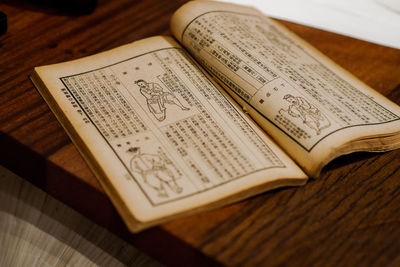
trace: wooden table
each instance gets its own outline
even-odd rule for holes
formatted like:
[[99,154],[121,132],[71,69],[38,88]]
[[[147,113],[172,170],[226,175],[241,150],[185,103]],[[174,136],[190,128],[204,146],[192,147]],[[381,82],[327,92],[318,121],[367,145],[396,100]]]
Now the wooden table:
[[[344,265],[400,265],[400,150],[379,154],[358,153],[340,158],[330,163],[324,170],[321,179],[309,181],[306,186],[299,188],[287,188],[271,191],[233,205],[174,221],[135,235],[129,233],[105,194],[64,131],[28,78],[34,67],[78,58],[113,48],[132,41],[159,34],[169,34],[168,23],[172,13],[185,1],[134,1],[130,0],[100,1],[97,9],[90,15],[77,16],[58,13],[51,9],[21,0],[15,1],[7,0],[0,3],[0,10],[8,15],[9,23],[8,32],[0,37],[1,60],[0,71],[1,107],[0,111],[1,145],[1,163],[5,166],[105,227],[118,234],[152,256],[166,264],[183,266],[220,264],[229,265],[318,265],[331,266]],[[282,23],[369,85],[399,104],[400,100],[400,50],[385,47],[287,22]]]

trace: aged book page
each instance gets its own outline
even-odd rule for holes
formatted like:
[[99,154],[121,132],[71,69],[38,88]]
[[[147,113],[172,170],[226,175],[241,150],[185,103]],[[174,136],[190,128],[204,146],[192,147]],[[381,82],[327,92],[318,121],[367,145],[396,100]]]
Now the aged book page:
[[360,150],[371,151],[382,151],[400,147],[400,108],[352,76],[308,44],[283,27],[254,9],[235,5],[204,1],[194,1],[182,6],[174,15],[171,21],[171,29],[175,37],[192,55],[266,131],[311,176],[317,177],[321,169],[327,162],[340,155]]
[[100,181],[130,229],[136,231],[181,215],[191,213],[241,199],[260,192],[281,186],[305,184],[307,178],[300,168],[274,144],[256,124],[244,114],[233,100],[208,77],[173,39],[168,37],[153,37],[86,58],[64,63],[36,68],[31,78]]

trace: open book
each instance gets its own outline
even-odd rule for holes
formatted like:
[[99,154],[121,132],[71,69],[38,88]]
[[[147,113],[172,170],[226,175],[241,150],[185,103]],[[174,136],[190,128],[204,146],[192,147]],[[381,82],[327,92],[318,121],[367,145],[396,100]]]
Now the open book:
[[322,167],[335,157],[356,151],[383,151],[400,148],[400,108],[352,76],[288,30],[251,8],[213,2],[199,1],[186,4],[176,11],[171,21],[171,30],[175,38],[158,36],[139,41],[96,55],[69,62],[36,68],[30,77],[85,159],[131,231],[135,232],[170,219],[233,202],[264,191],[283,186],[303,185],[309,177],[318,177]]

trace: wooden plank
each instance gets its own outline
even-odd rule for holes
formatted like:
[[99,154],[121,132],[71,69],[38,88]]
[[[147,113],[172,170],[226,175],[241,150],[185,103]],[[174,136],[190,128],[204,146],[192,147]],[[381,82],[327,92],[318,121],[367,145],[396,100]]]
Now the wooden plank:
[[[93,14],[82,16],[60,15],[51,10],[21,1],[0,3],[0,8],[9,18],[9,31],[0,37],[2,60],[0,67],[0,112],[1,146],[7,153],[2,153],[1,163],[93,220],[113,231],[163,262],[176,265],[212,264],[239,265],[319,264],[323,265],[354,264],[398,265],[400,249],[399,195],[400,191],[400,151],[378,154],[359,153],[339,158],[326,167],[320,179],[311,181],[304,187],[275,190],[223,208],[174,221],[136,235],[129,234],[103,191],[62,128],[27,78],[35,66],[65,61],[96,53],[153,35],[169,33],[168,22],[174,10],[181,5],[182,1],[143,1],[118,0],[114,1],[101,1]],[[400,100],[400,50],[393,49],[287,22],[282,22],[288,27],[366,83],[399,104]]]

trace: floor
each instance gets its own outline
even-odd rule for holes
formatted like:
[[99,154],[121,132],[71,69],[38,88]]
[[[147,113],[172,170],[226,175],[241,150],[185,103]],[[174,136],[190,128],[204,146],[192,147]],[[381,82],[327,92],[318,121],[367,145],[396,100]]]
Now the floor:
[[157,261],[140,252],[135,248],[103,228],[95,224],[83,216],[4,168],[0,165],[0,266],[136,266],[161,266]]

